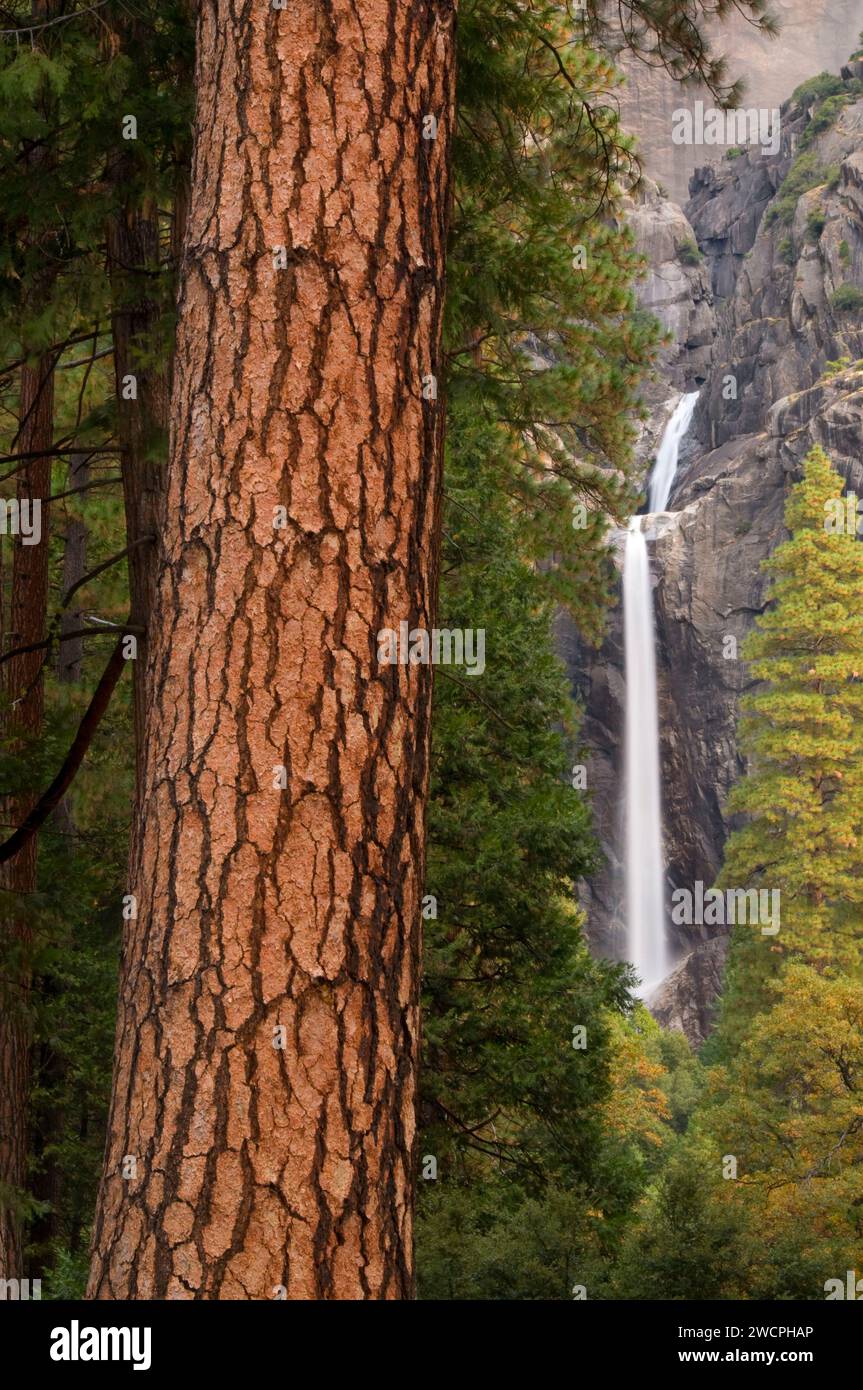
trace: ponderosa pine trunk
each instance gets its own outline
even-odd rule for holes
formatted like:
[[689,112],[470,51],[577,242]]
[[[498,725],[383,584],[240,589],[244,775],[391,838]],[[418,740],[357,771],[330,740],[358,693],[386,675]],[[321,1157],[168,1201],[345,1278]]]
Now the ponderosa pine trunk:
[[133,835],[132,884],[137,914],[126,926],[107,1159],[97,1212],[89,1295],[106,1298],[401,1298],[411,1296],[420,925],[432,678],[429,667],[378,664],[378,631],[432,627],[436,603],[443,409],[429,378],[437,374],[449,205],[448,170],[454,87],[454,0],[291,0],[283,11],[261,0],[202,0],[198,22],[196,140],[175,362],[167,501],[149,657],[143,794]]
[[[22,1225],[16,1211],[15,1193],[25,1189],[27,1179],[27,1124],[31,1071],[30,974],[28,960],[31,933],[29,900],[36,889],[36,837],[0,868],[3,902],[0,908],[0,1168],[0,1277],[23,1278]],[[21,368],[19,452],[28,459],[16,476],[19,507],[28,504],[33,522],[37,500],[40,506],[40,536],[38,543],[25,545],[21,534],[14,541],[8,639],[11,648],[42,641],[46,627],[48,588],[49,527],[52,458],[38,453],[53,446],[54,357],[48,354]],[[43,720],[43,650],[16,655],[7,664],[5,689],[8,702],[2,733],[9,749],[22,748],[41,731]],[[3,810],[4,837],[25,818],[35,800],[36,788],[5,798]]]

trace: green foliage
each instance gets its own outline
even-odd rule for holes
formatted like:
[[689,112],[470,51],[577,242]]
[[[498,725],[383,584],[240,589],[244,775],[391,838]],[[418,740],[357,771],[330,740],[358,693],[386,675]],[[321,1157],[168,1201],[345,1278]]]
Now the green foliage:
[[420,1227],[419,1298],[440,1300],[561,1301],[573,1299],[576,1284],[586,1289],[588,1298],[602,1297],[608,1282],[609,1265],[600,1227],[591,1210],[591,1194],[586,1188],[552,1192],[543,1200],[531,1198],[514,1207],[505,1187],[492,1181],[484,1191],[435,1192],[428,1199]]
[[826,224],[826,217],[822,210],[818,208],[809,209],[806,222],[806,235],[809,240],[816,243],[820,238]]
[[734,146],[726,150],[726,158],[729,160],[734,160],[743,156],[746,152],[742,147]]
[[42,1295],[43,1300],[79,1301],[84,1299],[89,1269],[89,1249],[85,1246],[73,1254],[61,1247],[57,1250],[53,1267],[48,1268],[43,1278]]
[[[612,97],[618,78],[599,53],[570,41],[559,6],[534,0],[528,7],[509,0],[471,0],[460,9],[458,119],[455,146],[456,209],[449,256],[446,336],[449,356],[448,391],[455,406],[488,421],[506,421],[522,462],[512,477],[513,498],[537,555],[560,557],[550,576],[558,599],[574,608],[587,635],[597,635],[613,577],[603,540],[609,517],[623,521],[635,502],[623,475],[629,457],[640,379],[660,338],[655,320],[635,312],[632,282],[641,265],[626,229],[613,224],[610,214],[619,198],[618,184],[635,172],[631,142],[622,134]],[[588,510],[587,526],[573,535],[573,504],[582,501]]]
[[821,376],[821,380],[829,380],[847,370],[852,366],[852,359],[847,355],[835,360],[828,361]]
[[[626,980],[620,968],[593,963],[580,934],[580,915],[572,902],[574,882],[595,862],[588,809],[571,784],[573,716],[563,672],[553,652],[545,581],[526,550],[503,470],[515,451],[502,428],[479,421],[462,406],[451,405],[448,451],[445,575],[440,611],[445,626],[477,626],[487,631],[486,672],[475,684],[439,669],[434,729],[427,890],[437,898],[438,917],[426,922],[422,1152],[437,1156],[442,1184],[469,1184],[478,1190],[501,1168],[500,1181],[535,1196],[553,1179],[586,1181],[602,1160],[602,1105],[608,1097],[610,1039],[606,1011],[626,1007]],[[588,1028],[588,1048],[578,1051],[572,1046],[574,1025]]]
[[765,223],[768,227],[778,220],[785,224],[789,224],[793,221],[799,199],[803,193],[826,183],[830,174],[821,167],[816,151],[808,150],[800,153],[796,156],[777,194],[776,198],[766,213]]
[[[456,209],[451,241],[446,337],[449,352],[444,573],[439,611],[447,626],[485,627],[489,639],[482,689],[440,671],[436,686],[427,891],[437,899],[438,918],[426,921],[421,1153],[437,1158],[438,1181],[421,1182],[418,1257],[422,1297],[570,1297],[570,1282],[598,1284],[601,1255],[611,1249],[643,1180],[640,1148],[611,1106],[620,1014],[628,1008],[628,977],[622,968],[593,962],[583,941],[573,885],[595,862],[587,803],[570,781],[577,754],[574,712],[552,642],[554,602],[567,602],[584,634],[598,634],[612,578],[604,542],[608,517],[624,518],[635,502],[625,480],[639,380],[660,337],[656,321],[636,310],[631,284],[640,267],[628,233],[610,217],[634,162],[609,96],[617,79],[597,52],[567,42],[557,5],[470,0],[460,9],[459,122],[455,151]],[[572,1046],[576,1026],[587,1028],[587,1048]]]
[[831,296],[831,306],[838,312],[855,312],[863,308],[863,289],[849,282],[838,287]]
[[801,138],[800,145],[801,149],[806,149],[817,137],[833,127],[836,123],[842,111],[851,98],[851,93],[844,89],[840,92],[829,96],[818,105],[807,126]]
[[859,925],[863,899],[863,881],[858,852],[863,834],[863,745],[860,734],[863,711],[863,627],[858,600],[863,584],[863,551],[853,531],[831,525],[832,510],[842,498],[844,484],[821,449],[814,449],[805,462],[803,480],[792,489],[786,507],[786,525],[792,534],[764,565],[773,578],[770,607],[759,620],[743,651],[758,688],[742,702],[741,745],[750,758],[750,770],[729,799],[729,812],[747,816],[746,824],[729,837],[719,886],[781,890],[781,931],[773,937],[751,927],[737,928],[724,1006],[727,1028],[739,1034],[749,1013],[762,1005],[765,983],[790,954],[819,965],[857,966],[860,951]]
[[689,266],[696,266],[702,261],[703,257],[701,252],[695,241],[689,237],[677,247],[677,258],[683,264]]
[[[136,4],[134,17],[113,2],[91,13],[85,5],[70,22],[38,30],[33,41],[0,43],[0,176],[4,191],[0,231],[0,360],[13,362],[50,349],[55,357],[54,426],[56,441],[90,455],[91,491],[65,496],[73,485],[63,457],[53,469],[49,554],[49,636],[59,628],[65,528],[74,520],[85,523],[90,570],[125,548],[125,528],[113,434],[117,414],[110,330],[111,313],[147,287],[147,299],[163,307],[163,327],[146,350],[164,362],[174,287],[168,242],[178,159],[187,146],[193,92],[187,79],[193,41],[186,4]],[[27,1192],[3,1195],[28,1218],[28,1267],[61,1297],[79,1291],[104,1143],[113,1041],[120,907],[125,881],[133,747],[127,681],[122,682],[69,794],[39,835],[37,890],[26,905],[5,895],[3,916],[28,926],[29,939],[3,937],[2,972],[8,981],[1,1007],[20,1007],[32,1041],[33,1083],[29,1118],[31,1167]],[[0,783],[5,794],[44,789],[59,769],[106,659],[105,638],[86,639],[80,684],[60,684],[56,677],[56,642],[45,655],[45,727],[40,739],[0,751]],[[105,267],[105,227],[112,217],[152,206],[164,208],[159,262],[129,269],[122,283],[109,284]],[[126,566],[121,562],[85,584],[77,601],[103,621],[122,622],[130,610]],[[17,371],[5,369],[0,374],[1,452],[14,453],[19,406]],[[9,25],[31,19],[31,5],[14,0],[4,13]],[[139,140],[122,140],[123,114],[137,113]],[[17,478],[10,472],[2,492],[13,494]]]
[[599,1006],[621,997],[615,975],[592,965],[579,939],[578,915],[568,902],[574,882],[594,864],[587,805],[570,784],[566,746],[560,733],[573,725],[563,672],[551,649],[550,610],[542,579],[520,539],[504,470],[514,448],[503,430],[480,422],[460,404],[450,408],[444,584],[439,619],[447,627],[479,627],[487,632],[486,669],[480,682],[439,670],[434,735],[428,886],[440,905],[439,919],[426,924],[427,988],[425,1035],[428,1080],[442,1111],[457,1114],[472,1129],[486,1112],[488,1095],[505,1108],[518,1108],[524,1119],[513,1120],[512,1150],[521,1124],[546,1126],[563,1150],[581,1149],[589,1136],[571,1131],[571,1116],[580,1111],[579,1091],[602,1057],[602,1033],[597,1033],[588,1064],[571,1047],[572,1024],[592,1018]]
[[745,1228],[745,1248],[739,1259],[745,1297],[777,1299],[823,1299],[825,1282],[859,1263],[863,1187],[858,1078],[863,1064],[863,986],[834,972],[792,961],[770,985],[764,1009],[754,1020],[726,1064],[713,1069],[710,1096],[696,1124],[703,1144],[712,1147],[717,1168],[723,1153],[735,1154],[739,1167],[737,1180],[724,1183],[718,1194],[723,1212]]
[[723,1206],[719,1165],[690,1143],[682,1143],[669,1160],[642,1213],[642,1223],[625,1246],[616,1270],[613,1297],[640,1300],[714,1300],[742,1296],[741,1277],[746,1265],[743,1247],[746,1219],[738,1210]]
[[[125,52],[110,34],[110,13],[83,14],[73,22],[42,31],[38,47],[6,40],[0,47],[0,178],[4,191],[0,235],[0,361],[48,348],[79,328],[108,320],[110,301],[104,267],[104,225],[121,200],[170,208],[176,172],[175,152],[187,143],[192,93],[182,79],[189,69],[191,38],[188,13],[180,0],[159,7],[148,2],[136,7],[139,42]],[[166,313],[172,293],[172,275],[149,268],[152,294],[164,297]],[[139,139],[127,142],[122,136],[122,116],[138,112]],[[122,184],[106,175],[119,159],[124,163]],[[30,4],[18,6],[22,21],[29,16]]]
[[800,84],[794,91],[791,98],[792,104],[799,106],[807,111],[816,103],[843,93],[844,85],[842,78],[827,72],[823,72]]

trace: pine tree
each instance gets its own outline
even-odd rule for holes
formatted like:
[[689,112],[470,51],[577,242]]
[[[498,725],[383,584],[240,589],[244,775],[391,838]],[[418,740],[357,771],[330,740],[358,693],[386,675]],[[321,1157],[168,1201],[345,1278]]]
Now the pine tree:
[[[447,516],[440,621],[444,627],[475,627],[487,635],[486,668],[481,681],[445,667],[437,670],[427,889],[434,911],[426,921],[422,1151],[435,1157],[442,1184],[502,1167],[515,1185],[537,1192],[552,1178],[588,1172],[598,1147],[595,1121],[608,1084],[609,1026],[603,1012],[626,1004],[626,982],[619,968],[592,963],[581,935],[581,915],[572,901],[575,882],[595,861],[586,799],[572,784],[574,717],[563,670],[553,651],[551,602],[543,573],[530,562],[508,494],[499,486],[506,435],[452,409],[447,464]],[[584,1027],[588,1046],[577,1051],[572,1038],[577,1027]],[[478,1169],[469,1159],[486,1154]]]
[[[509,850],[513,872],[490,873],[469,926],[484,961],[504,965],[496,1021],[480,1018],[466,989],[463,1001],[489,1082],[463,1090],[445,1049],[436,1094],[457,1094],[459,1112],[516,1095],[502,1062],[506,1055],[526,1079],[522,1107],[507,1112],[526,1186],[544,1183],[550,1171],[590,1173],[621,1208],[626,1181],[590,1163],[589,1144],[576,1141],[572,1165],[556,1127],[563,1114],[542,1066],[574,1102],[564,1129],[599,1134],[604,1122],[592,1116],[607,1083],[598,1001],[622,1002],[620,981],[589,966],[566,878],[589,860],[585,806],[560,777],[563,743],[543,726],[528,730],[530,715],[566,718],[547,640],[551,595],[571,604],[585,632],[598,630],[611,573],[604,545],[606,514],[619,518],[631,508],[623,476],[639,379],[657,335],[643,317],[632,314],[631,277],[637,267],[625,234],[614,223],[614,184],[636,167],[616,123],[609,61],[572,38],[594,34],[602,46],[619,42],[591,4],[564,7],[541,0],[464,0],[460,7],[462,73],[456,159],[459,186],[451,250],[446,368],[440,368],[440,400],[449,389],[460,457],[469,462],[485,426],[480,494],[450,474],[464,504],[496,498],[491,468],[513,508],[506,527],[492,504],[490,530],[511,544],[513,519],[520,538],[483,586],[447,551],[453,583],[443,605],[451,613],[484,604],[513,624],[513,651],[537,653],[536,678],[522,692],[503,679],[493,694],[520,733],[527,763],[516,776],[505,768],[505,749],[489,737],[481,718],[470,736],[490,757],[486,783],[479,755],[450,795],[439,781],[441,880],[451,885],[460,858],[450,847],[476,824],[470,795],[488,809],[500,793],[513,796],[512,816],[492,816],[485,841],[502,871]],[[6,37],[0,65],[0,343],[15,376],[23,351],[47,354],[57,385],[54,438],[88,460],[90,492],[53,501],[58,523],[87,509],[89,564],[108,564],[75,598],[120,625],[129,613],[128,564],[141,659],[134,666],[139,750],[146,641],[158,551],[146,542],[165,500],[164,385],[171,375],[170,302],[188,204],[188,140],[194,7],[187,1],[63,5],[63,23],[29,38]],[[58,1257],[58,1290],[75,1291],[106,1105],[107,998],[121,897],[129,895],[121,842],[131,766],[127,692],[120,686],[69,796],[75,834],[43,822],[27,969],[37,1072],[31,1108],[31,1189],[49,1198],[54,1213],[35,1228],[37,1272]],[[65,758],[75,726],[105,660],[93,629],[84,641],[82,687],[60,692],[51,679],[58,632],[74,627],[59,606],[63,553],[53,544],[46,663],[46,721],[39,745],[5,748],[3,787],[46,786]],[[623,40],[652,59],[721,85],[722,75],[700,33],[701,0],[670,8],[661,0],[642,0],[621,10],[629,19]],[[440,753],[457,770],[455,736],[480,714],[481,701],[441,678]],[[597,1006],[590,1076],[555,1051],[570,1009],[593,1018]],[[437,992],[437,937],[431,936],[431,1031],[447,1032],[447,994]],[[45,258],[35,253],[46,237],[54,273],[41,314],[30,312]],[[515,889],[513,939],[502,936],[501,893]],[[9,0],[4,23],[30,23],[31,0]],[[30,147],[50,154],[36,183],[20,152]],[[124,477],[125,527],[113,493],[118,450]],[[51,490],[66,493],[66,454],[57,454]],[[2,372],[3,403],[17,409],[17,384]],[[501,1021],[507,1043],[492,1066],[491,1034]],[[138,120],[138,140],[120,143],[127,112]],[[447,527],[469,551],[475,541],[450,518]],[[56,121],[45,120],[39,90],[49,90]],[[481,923],[484,912],[498,929],[496,943]],[[443,1138],[453,1145],[459,1113]],[[126,563],[109,563],[131,543]],[[533,996],[529,974],[541,958]],[[137,399],[123,389],[137,377]],[[489,537],[479,528],[477,554]]]
[[[726,1282],[726,1297],[823,1299],[826,1281],[859,1266],[863,1224],[863,985],[858,981],[793,960],[766,987],[764,1004],[728,1063],[711,1069],[709,1095],[694,1125],[702,1148],[708,1143],[712,1156],[705,1191],[712,1191],[711,1205],[717,1222],[730,1221],[739,1234],[737,1282]],[[724,1182],[719,1176],[730,1155],[736,1164],[734,1179]]]
[[[129,596],[117,596],[112,581],[67,567],[50,532],[48,495],[74,535],[88,497],[95,518],[93,568],[124,562],[124,530],[111,494],[116,474],[114,433],[119,434],[126,491],[130,567],[135,575],[152,565],[154,546],[141,543],[141,531],[153,533],[152,512],[163,501],[160,486],[148,486],[160,446],[129,418],[149,409],[148,379],[167,376],[166,311],[175,269],[168,251],[171,191],[181,192],[185,169],[173,165],[188,118],[189,93],[180,86],[190,47],[186,5],[136,6],[135,43],[119,41],[130,19],[124,7],[14,3],[4,9],[5,32],[0,50],[0,180],[5,190],[0,225],[0,352],[10,365],[0,373],[2,405],[21,420],[20,429],[4,433],[6,487],[42,501],[42,542],[31,547],[14,540],[11,593],[2,594],[0,621],[6,644],[0,671],[12,708],[6,713],[3,788],[10,788],[4,839],[20,824],[65,762],[89,693],[99,678],[99,627],[72,615],[84,596],[91,607],[111,595],[100,616],[122,623],[129,611]],[[56,892],[56,871],[83,885],[103,881],[104,830],[84,814],[89,841],[77,842],[77,829],[41,819],[38,879],[35,834],[1,868],[10,929],[2,933],[0,1069],[6,1079],[0,1104],[0,1253],[6,1245],[7,1220],[31,1209],[33,1186],[42,1195],[67,1108],[83,1094],[60,1026],[64,981],[76,977],[52,950],[71,922],[90,940],[72,897]],[[58,646],[61,653],[84,653],[82,690],[61,693],[51,688]],[[62,1184],[50,1180],[52,1212],[34,1233],[42,1249],[65,1222]],[[124,140],[125,112],[142,118],[141,140]],[[120,387],[132,370],[142,386],[134,405]],[[149,243],[145,257],[136,234],[149,207]],[[116,357],[116,398],[103,359],[108,352]],[[97,932],[103,963],[111,961],[111,938]],[[6,1268],[20,1275],[22,1254],[17,1242]],[[35,1057],[37,1093],[28,1105],[30,1062]],[[133,620],[143,640],[145,615],[139,601]],[[123,788],[121,741],[113,779]],[[70,1191],[76,1188],[80,1162],[67,1172]],[[84,803],[92,798],[93,782],[85,777]],[[76,463],[75,477],[66,477],[67,459]],[[84,622],[87,637],[69,638]],[[27,1144],[35,1155],[35,1166],[26,1162]],[[115,879],[114,912],[122,894]],[[113,318],[114,341],[104,332]],[[87,1106],[95,1089],[87,1079]]]
[[448,215],[454,60],[453,6],[407,7],[398,0],[295,4],[287,14],[207,0],[198,13],[196,146],[179,318],[161,577],[153,614],[143,795],[133,832],[131,891],[138,904],[125,941],[112,1112],[90,1287],[98,1297],[397,1298],[411,1293],[420,923],[431,691],[430,666],[381,661],[380,632],[435,625],[443,412],[436,398]]
[[863,677],[863,547],[856,538],[856,524],[847,525],[848,499],[843,499],[843,483],[821,448],[814,448],[805,461],[802,480],[792,488],[786,507],[786,524],[791,535],[764,565],[773,578],[769,604],[743,649],[758,688],[745,699],[740,741],[750,760],[748,772],[733,793],[728,809],[746,816],[746,824],[729,836],[720,887],[780,891],[780,931],[763,933],[762,926],[737,927],[724,1012],[729,1026],[738,1032],[748,1010],[759,1007],[763,982],[790,956],[822,968],[858,972],[863,944],[863,873],[860,850],[863,840]]
[[[784,516],[790,536],[764,565],[773,578],[768,605],[743,649],[758,685],[745,701],[740,738],[750,764],[729,805],[747,821],[729,837],[720,887],[777,890],[782,896],[779,932],[762,934],[763,923],[735,928],[719,1029],[708,1051],[717,1061],[710,1072],[708,1093],[692,1127],[690,1152],[708,1165],[704,1200],[718,1231],[729,1220],[736,1234],[736,1269],[723,1280],[723,1297],[815,1299],[823,1297],[825,1280],[853,1265],[861,1234],[859,1047],[863,934],[863,882],[859,854],[863,825],[863,614],[863,548],[857,538],[856,498],[843,496],[844,482],[818,446],[804,460],[802,479],[790,491]],[[730,1157],[737,1167],[731,1182],[719,1177]]]

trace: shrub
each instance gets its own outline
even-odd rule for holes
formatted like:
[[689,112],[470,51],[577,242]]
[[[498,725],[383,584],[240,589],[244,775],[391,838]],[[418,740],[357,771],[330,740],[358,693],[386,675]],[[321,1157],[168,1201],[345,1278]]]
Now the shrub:
[[807,216],[806,227],[806,235],[810,241],[817,242],[820,238],[826,223],[826,217],[823,211],[819,208],[811,208]]
[[785,236],[780,241],[777,248],[778,255],[783,262],[788,265],[793,265],[795,258],[795,253],[793,241],[789,236]]
[[837,288],[831,299],[831,305],[837,312],[848,312],[863,309],[863,289],[851,284],[843,284]]
[[682,264],[690,266],[698,265],[703,258],[700,250],[694,240],[689,238],[679,245],[677,249],[677,255],[678,259]]
[[821,375],[821,380],[829,380],[851,367],[852,364],[850,356],[844,356],[835,360],[828,360]]
[[844,92],[828,97],[818,108],[811,117],[801,139],[800,146],[802,150],[808,147],[816,137],[834,126],[842,110],[847,104],[849,98],[848,93]]
[[800,196],[805,192],[826,182],[829,174],[835,169],[838,183],[838,166],[832,166],[828,172],[821,168],[815,151],[807,151],[799,154],[793,162],[766,216],[765,225],[769,226],[778,219],[787,225],[792,222]]
[[815,102],[840,94],[844,91],[844,85],[841,78],[827,72],[822,73],[805,81],[796,88],[792,95],[792,102],[808,111]]

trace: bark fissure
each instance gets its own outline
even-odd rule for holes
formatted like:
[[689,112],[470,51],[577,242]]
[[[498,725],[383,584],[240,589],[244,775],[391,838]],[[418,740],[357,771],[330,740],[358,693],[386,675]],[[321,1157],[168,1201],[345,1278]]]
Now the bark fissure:
[[[443,404],[423,399],[422,377],[436,369],[441,329],[453,94],[454,4],[449,0],[297,0],[286,13],[228,0],[205,0],[199,11],[196,138],[173,384],[171,456],[147,676],[149,708],[131,875],[138,916],[126,926],[109,1143],[96,1227],[91,1293],[99,1297],[274,1298],[394,1298],[410,1296],[421,903],[432,677],[429,667],[378,665],[377,632],[435,622]],[[439,120],[437,140],[422,138],[425,114]],[[123,1157],[137,1157],[136,1177],[123,1179]],[[285,1028],[285,1049],[272,1046],[276,1028]]]

